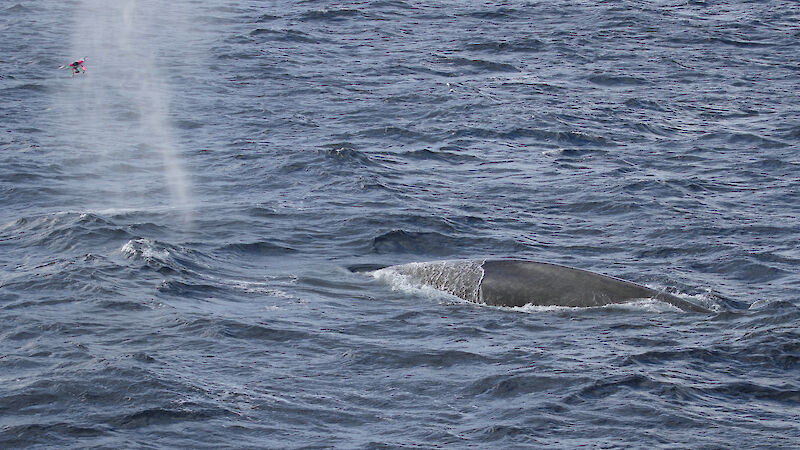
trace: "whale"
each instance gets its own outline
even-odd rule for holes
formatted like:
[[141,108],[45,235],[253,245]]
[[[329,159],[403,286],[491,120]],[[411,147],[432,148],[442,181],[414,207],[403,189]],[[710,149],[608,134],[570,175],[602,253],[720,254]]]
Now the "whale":
[[665,292],[649,288],[630,281],[577,268],[550,263],[515,259],[502,259],[494,260],[484,259],[480,260],[451,260],[410,263],[385,267],[372,271],[373,276],[380,279],[399,277],[415,287],[430,287],[471,302],[493,306],[518,307],[527,305],[573,307],[596,307],[651,299],[666,303],[683,311],[709,313],[709,309]]

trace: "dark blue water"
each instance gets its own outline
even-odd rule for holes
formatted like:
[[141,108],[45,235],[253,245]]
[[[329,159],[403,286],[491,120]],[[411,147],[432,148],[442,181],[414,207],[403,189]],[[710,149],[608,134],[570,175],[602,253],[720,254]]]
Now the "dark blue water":
[[[0,1],[0,415],[0,447],[557,447],[797,447],[800,443],[800,96],[800,7],[792,1],[525,2],[309,1],[132,1]],[[564,264],[624,278],[670,292],[713,309],[713,314],[686,313],[656,302],[590,309],[486,307],[377,280],[348,267],[458,258],[513,257]],[[87,73],[74,76],[56,67],[86,56]]]

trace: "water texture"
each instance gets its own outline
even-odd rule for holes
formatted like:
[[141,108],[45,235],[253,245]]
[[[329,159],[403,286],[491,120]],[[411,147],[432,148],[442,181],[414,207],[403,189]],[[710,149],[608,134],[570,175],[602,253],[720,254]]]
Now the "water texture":
[[[518,447],[796,448],[800,443],[800,221],[800,6],[790,1],[527,2],[263,1],[0,1],[0,363],[0,446],[77,448]],[[349,270],[421,261],[506,257],[559,263],[627,279],[712,307],[713,314],[686,313],[656,302],[588,309],[488,307]],[[74,76],[56,67],[86,56],[87,74]]]

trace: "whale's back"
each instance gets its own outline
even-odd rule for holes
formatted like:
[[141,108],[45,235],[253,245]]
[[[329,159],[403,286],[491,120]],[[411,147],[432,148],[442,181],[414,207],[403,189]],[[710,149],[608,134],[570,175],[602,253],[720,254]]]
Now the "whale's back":
[[670,294],[652,289],[629,281],[576,268],[548,263],[520,260],[452,260],[403,264],[382,269],[398,273],[419,284],[431,287],[469,301],[488,305],[517,307],[529,304],[544,306],[590,307],[629,302],[642,299],[656,299],[688,311],[709,312],[706,308],[694,304]]

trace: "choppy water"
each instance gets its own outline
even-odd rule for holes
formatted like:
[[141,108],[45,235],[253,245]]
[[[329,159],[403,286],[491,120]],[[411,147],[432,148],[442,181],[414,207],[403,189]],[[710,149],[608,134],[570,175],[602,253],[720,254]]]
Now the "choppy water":
[[[109,447],[577,447],[795,447],[800,445],[800,276],[800,150],[800,7],[789,1],[528,2],[306,1],[133,1],[0,1],[0,446]],[[512,257],[560,263],[634,280],[715,308],[714,315],[686,313],[655,304],[583,309],[497,308],[465,303],[448,296],[409,290],[349,271],[347,267],[442,259]],[[73,77],[57,67],[85,55],[87,74]]]

